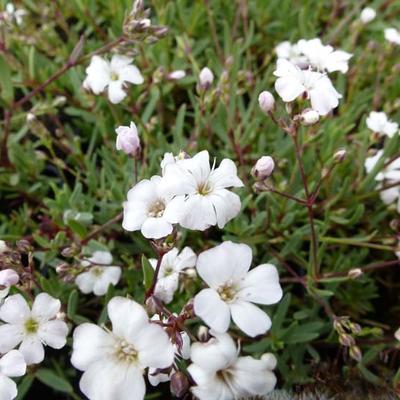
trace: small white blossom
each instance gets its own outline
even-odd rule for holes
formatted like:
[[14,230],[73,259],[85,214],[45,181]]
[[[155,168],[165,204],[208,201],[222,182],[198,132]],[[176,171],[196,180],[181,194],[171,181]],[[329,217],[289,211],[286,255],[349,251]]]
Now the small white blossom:
[[284,41],[275,47],[275,51],[277,55],[278,59],[285,59],[296,65],[300,68],[305,68],[308,66],[308,62],[306,58],[302,53],[298,45],[299,44],[293,44],[288,41]]
[[211,86],[212,82],[213,84],[214,77],[213,73],[208,67],[204,67],[200,72],[199,77],[199,83],[202,88],[206,89]]
[[22,25],[24,16],[27,14],[27,11],[23,9],[16,9],[14,5],[11,3],[7,3],[4,11],[3,14],[4,19],[10,22],[11,22],[15,21],[17,25]]
[[367,127],[375,133],[381,135],[385,135],[389,137],[393,137],[395,133],[397,133],[399,129],[398,124],[388,119],[387,115],[383,112],[379,112],[371,111],[366,120]]
[[117,134],[116,145],[116,150],[122,150],[126,154],[136,156],[139,152],[141,147],[140,145],[140,141],[137,128],[134,122],[130,122],[130,126],[120,126],[115,130]]
[[273,159],[269,156],[263,156],[259,159],[258,159],[255,165],[252,170],[252,173],[255,178],[259,180],[264,180],[268,178],[272,173],[275,167],[275,164]]
[[365,7],[361,12],[360,17],[360,19],[363,24],[367,24],[373,20],[374,20],[376,16],[376,12],[373,8],[369,7]]
[[194,395],[200,400],[226,400],[251,398],[265,395],[274,389],[276,382],[276,378],[272,370],[276,367],[276,360],[275,356],[269,353],[262,355],[261,359],[256,359],[250,356],[242,357],[238,357],[239,352],[232,338],[227,334],[219,334],[212,332],[214,337],[205,343],[193,343],[191,349],[191,356],[192,364],[188,367],[188,371],[197,385],[191,389]]
[[23,355],[19,351],[15,350],[11,350],[0,358],[0,400],[12,400],[16,398],[18,393],[16,383],[10,378],[23,376],[26,372],[26,364]]
[[308,70],[301,70],[295,65],[284,59],[278,59],[277,64],[277,68],[273,74],[278,77],[275,83],[275,89],[284,102],[293,102],[297,97],[304,96],[310,99],[312,108],[323,116],[328,114],[332,109],[336,108],[342,95],[337,92],[329,78],[324,74]]
[[127,200],[124,204],[124,215],[122,225],[125,230],[132,231],[141,230],[142,234],[147,238],[159,239],[172,233],[173,228],[173,224],[178,222],[181,216],[182,210],[178,208],[179,204],[174,204],[171,200],[173,196],[164,186],[162,182],[163,178],[159,176],[154,176],[149,180],[145,179],[136,184],[128,193]]
[[391,43],[398,45],[400,45],[400,33],[397,29],[393,28],[388,28],[384,30],[384,33],[385,39]]
[[298,47],[307,59],[310,66],[321,72],[330,72],[339,71],[345,74],[348,70],[348,62],[353,55],[349,53],[341,50],[335,50],[331,45],[323,45],[319,38],[315,38],[310,40],[305,40],[303,39],[298,42]]
[[194,312],[211,328],[217,332],[226,332],[229,328],[231,317],[237,326],[248,335],[252,337],[265,333],[271,326],[271,321],[268,315],[253,303],[268,305],[276,303],[282,298],[282,290],[280,286],[278,273],[275,266],[270,264],[263,264],[249,271],[252,259],[252,252],[249,246],[226,241],[215,247],[200,254],[196,265],[199,276],[206,282],[209,287],[200,291],[194,298]]
[[268,91],[263,91],[259,94],[258,98],[259,106],[262,111],[267,114],[268,113],[274,109],[275,101],[275,100],[272,94]]
[[19,349],[28,365],[40,363],[44,358],[44,345],[57,349],[62,348],[66,343],[66,337],[68,332],[68,328],[65,322],[56,319],[57,314],[60,310],[61,304],[59,300],[52,297],[45,293],[40,293],[34,300],[31,310],[22,295],[18,294],[8,297],[0,308],[0,319],[5,322],[0,328],[0,353],[5,353],[11,350],[20,344]]
[[[186,246],[179,254],[179,249],[174,248],[164,255],[161,264],[155,289],[155,295],[166,304],[171,302],[174,294],[178,288],[180,274],[184,273],[184,270],[195,266],[196,262],[196,256],[192,249]],[[150,259],[149,261],[154,269],[156,268],[157,260],[155,259]]]
[[171,202],[174,209],[179,210],[181,214],[179,221],[180,225],[186,228],[196,230],[204,230],[212,226],[217,225],[221,228],[239,213],[241,205],[239,196],[226,188],[233,187],[240,187],[244,185],[238,177],[236,167],[232,160],[224,159],[218,168],[210,168],[209,157],[208,151],[202,151],[191,158],[181,160],[175,163],[171,163],[165,166],[164,181],[165,188],[175,197]]
[[75,281],[82,293],[87,294],[92,292],[97,296],[106,295],[109,285],[115,286],[119,281],[121,274],[121,268],[117,266],[112,266],[112,254],[106,251],[95,251],[89,259],[82,262],[82,266],[85,267],[85,272],[83,272],[76,277]]
[[186,76],[186,72],[183,70],[177,70],[173,71],[167,75],[167,79],[172,80],[178,80],[182,79]]
[[120,102],[126,97],[127,93],[125,92],[126,82],[138,85],[143,83],[144,80],[138,68],[132,64],[132,59],[122,55],[114,55],[110,62],[97,55],[92,57],[89,67],[88,65],[86,72],[87,76],[83,83],[83,88],[90,90],[95,94],[100,94],[108,87],[108,97],[111,102],[115,104]]
[[162,327],[155,323],[151,323],[144,308],[134,301],[121,297],[115,297],[108,303],[107,310],[112,326],[112,331],[103,329],[93,323],[84,323],[76,328],[73,335],[73,349],[71,362],[75,368],[84,372],[80,380],[80,390],[91,400],[115,399],[122,400],[143,400],[146,390],[143,374],[146,368],[168,368],[174,361],[174,349],[167,334]]

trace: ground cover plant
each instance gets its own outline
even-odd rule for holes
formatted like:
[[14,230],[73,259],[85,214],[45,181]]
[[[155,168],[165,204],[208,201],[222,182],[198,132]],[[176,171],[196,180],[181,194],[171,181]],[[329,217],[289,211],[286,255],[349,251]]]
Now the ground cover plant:
[[400,391],[399,349],[400,181],[399,125],[400,7],[397,1],[356,2],[348,0],[246,0],[226,1],[104,0],[38,1],[26,0],[0,3],[0,399],[26,398],[105,399],[298,399],[395,398]]

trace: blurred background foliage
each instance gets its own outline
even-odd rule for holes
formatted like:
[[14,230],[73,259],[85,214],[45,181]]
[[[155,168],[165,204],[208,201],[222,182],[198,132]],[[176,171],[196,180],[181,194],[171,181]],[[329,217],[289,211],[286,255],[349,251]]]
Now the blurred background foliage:
[[[43,1],[21,0],[14,6],[28,10],[22,25],[1,24],[0,53],[2,123],[0,182],[0,238],[12,243],[24,237],[33,244],[37,272],[44,290],[61,299],[72,325],[89,319],[105,322],[104,306],[114,294],[128,294],[136,299],[144,299],[140,256],[154,257],[149,245],[139,233],[126,233],[114,219],[121,211],[127,191],[135,181],[135,161],[115,149],[115,127],[134,121],[138,126],[144,152],[136,167],[139,180],[160,173],[159,163],[164,153],[183,150],[190,154],[206,149],[219,161],[226,156],[234,160],[246,187],[240,190],[243,211],[223,231],[213,228],[205,232],[182,231],[178,246],[190,245],[197,253],[226,239],[249,244],[254,250],[254,265],[272,261],[279,268],[285,295],[281,303],[269,310],[273,317],[272,332],[256,341],[242,338],[243,351],[257,356],[268,350],[278,355],[278,386],[336,389],[336,385],[360,385],[360,390],[397,385],[395,375],[399,360],[399,346],[392,335],[399,325],[399,267],[395,253],[399,233],[398,212],[381,201],[373,178],[379,170],[366,175],[363,165],[370,149],[384,147],[387,157],[398,155],[399,136],[381,142],[366,129],[365,117],[373,109],[385,111],[399,122],[399,50],[383,40],[383,28],[398,25],[400,6],[397,1],[375,1],[367,3],[378,11],[377,19],[363,27],[357,20],[364,2],[347,0],[231,0],[153,0],[144,2],[152,10],[151,23],[170,27],[168,35],[154,44],[139,40],[124,49],[135,54],[135,62],[145,78],[144,85],[129,87],[127,99],[115,106],[103,96],[95,96],[82,90],[87,58],[68,70],[19,107],[17,102],[64,67],[78,41],[83,37],[83,56],[121,37],[125,14],[132,8],[131,0],[95,0]],[[305,169],[311,188],[315,188],[337,149],[346,148],[347,157],[322,184],[315,208],[320,276],[313,278],[307,275],[310,258],[310,231],[306,207],[271,193],[255,193],[250,168],[261,155],[270,154],[277,164],[272,180],[275,188],[303,198],[304,194],[291,139],[259,110],[257,100],[260,91],[273,89],[275,60],[274,48],[280,41],[315,37],[354,54],[348,75],[333,75],[334,84],[344,97],[334,115],[323,119],[319,125],[300,131]],[[85,255],[98,248],[110,248],[116,263],[124,267],[124,280],[103,298],[80,295],[73,284],[60,282],[54,266],[72,259],[62,255],[62,250],[73,245]],[[47,351],[46,361],[21,380],[19,398],[30,398],[41,391],[56,390],[58,398],[80,398],[75,370],[70,366],[68,348],[61,352]],[[360,328],[351,333],[363,357],[355,357],[341,344],[332,317],[346,317]],[[216,74],[212,92],[200,99],[196,91],[197,75],[205,65]],[[191,282],[176,299],[172,307],[178,311],[200,284]],[[179,81],[167,80],[167,73],[184,69],[188,75]],[[348,270],[367,267],[360,277],[348,277]],[[5,121],[10,110],[9,134],[5,145]],[[286,110],[280,102],[276,113],[283,116]]]

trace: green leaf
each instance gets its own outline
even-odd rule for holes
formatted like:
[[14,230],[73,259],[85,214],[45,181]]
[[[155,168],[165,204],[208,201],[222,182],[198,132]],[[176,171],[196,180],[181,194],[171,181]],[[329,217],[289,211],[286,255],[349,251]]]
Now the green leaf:
[[148,259],[143,255],[142,256],[142,262],[143,278],[145,290],[148,290],[151,286],[153,279],[154,274],[154,270],[151,265]]
[[21,400],[25,398],[25,396],[29,390],[34,380],[34,376],[32,375],[27,375],[19,382],[18,387],[18,394],[15,400]]
[[67,314],[70,319],[72,319],[75,317],[76,313],[79,295],[77,290],[75,288],[70,294],[68,300],[67,310]]
[[45,368],[40,368],[36,373],[36,378],[46,385],[57,391],[69,393],[73,393],[73,389],[70,383],[66,379],[55,374],[52,370]]
[[0,55],[0,75],[1,77],[0,82],[1,92],[1,96],[6,103],[11,104],[14,98],[14,93],[11,75],[10,69],[4,58]]

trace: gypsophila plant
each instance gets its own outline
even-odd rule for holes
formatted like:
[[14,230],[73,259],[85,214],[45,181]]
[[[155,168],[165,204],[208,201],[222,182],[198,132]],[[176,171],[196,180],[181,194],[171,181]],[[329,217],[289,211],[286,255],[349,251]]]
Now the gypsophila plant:
[[106,400],[179,399],[189,400],[394,398],[400,394],[400,351],[399,289],[400,244],[399,31],[397,1],[387,0],[368,2],[313,0],[164,1],[160,0],[73,0],[66,2],[0,1],[0,211],[0,400],[43,398]]

